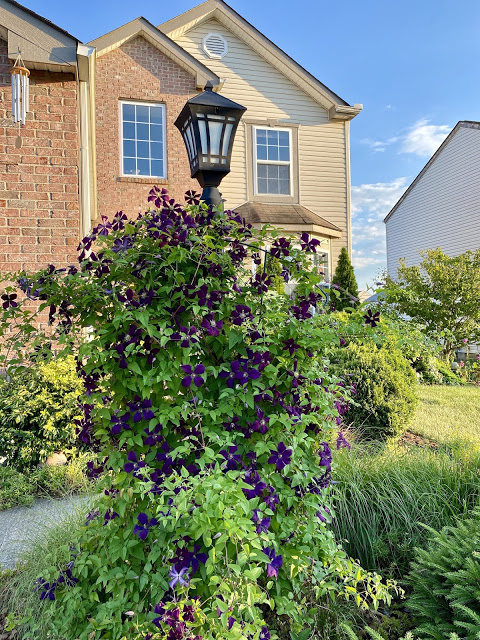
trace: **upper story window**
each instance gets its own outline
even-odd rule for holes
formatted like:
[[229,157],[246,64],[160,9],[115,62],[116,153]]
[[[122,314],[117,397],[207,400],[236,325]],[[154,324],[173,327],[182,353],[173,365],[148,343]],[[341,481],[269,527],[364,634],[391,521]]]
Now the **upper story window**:
[[161,104],[147,103],[121,102],[121,124],[122,128],[121,149],[122,175],[127,176],[140,176],[162,178],[166,178],[166,161],[165,106]]
[[290,129],[266,128],[255,127],[253,131],[254,139],[254,162],[255,194],[270,194],[292,196],[292,164],[291,160],[292,154],[291,133]]

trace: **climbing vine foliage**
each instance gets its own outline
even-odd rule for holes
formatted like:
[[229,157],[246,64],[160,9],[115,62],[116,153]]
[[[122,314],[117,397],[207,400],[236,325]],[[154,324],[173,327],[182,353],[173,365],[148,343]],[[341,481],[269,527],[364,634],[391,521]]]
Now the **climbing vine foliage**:
[[[324,304],[318,277],[308,270],[309,255],[318,243],[304,234],[301,239],[280,238],[267,229],[254,233],[236,214],[210,211],[191,193],[184,208],[168,198],[168,194],[155,188],[150,195],[151,209],[132,221],[120,212],[110,221],[104,219],[80,245],[79,264],[63,270],[52,266],[33,277],[23,273],[17,280],[28,301],[37,299],[49,312],[58,347],[68,350],[73,337],[79,344],[75,351],[85,390],[78,436],[98,451],[99,461],[91,473],[106,472],[107,484],[102,498],[71,547],[71,562],[39,577],[36,590],[50,613],[56,636],[88,640],[224,640],[276,638],[274,616],[285,616],[290,620],[293,637],[306,637],[312,599],[343,593],[364,607],[389,597],[389,588],[375,575],[367,574],[344,554],[330,531],[331,442],[335,445],[346,389],[328,372],[323,354],[335,336],[314,322],[313,313]],[[282,276],[297,282],[295,300],[269,292],[270,278],[251,267],[266,245],[282,266]],[[33,333],[33,317],[8,288],[3,309],[3,327],[10,326],[21,354],[19,336]],[[337,446],[348,444],[341,435]]]

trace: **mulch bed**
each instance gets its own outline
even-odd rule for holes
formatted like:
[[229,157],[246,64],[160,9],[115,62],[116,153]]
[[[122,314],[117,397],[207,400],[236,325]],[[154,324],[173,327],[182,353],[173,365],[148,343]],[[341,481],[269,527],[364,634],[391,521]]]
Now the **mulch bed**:
[[424,448],[428,448],[434,450],[438,450],[439,446],[438,443],[434,441],[414,433],[408,431],[402,436],[401,440],[402,444],[407,445],[420,447]]

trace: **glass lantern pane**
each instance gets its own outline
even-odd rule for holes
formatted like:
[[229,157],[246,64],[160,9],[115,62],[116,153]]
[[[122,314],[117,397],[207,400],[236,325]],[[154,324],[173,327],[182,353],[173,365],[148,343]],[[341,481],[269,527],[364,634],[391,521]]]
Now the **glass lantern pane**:
[[207,136],[206,129],[206,124],[204,120],[198,120],[198,124],[199,128],[201,143],[201,150],[202,154],[207,154],[208,152]]
[[220,146],[221,136],[224,124],[224,121],[212,120],[209,116],[208,122],[210,137],[210,156],[218,156],[220,153]]
[[227,123],[225,129],[224,137],[223,139],[222,154],[223,156],[227,156],[231,136],[233,128],[233,124],[229,123]]

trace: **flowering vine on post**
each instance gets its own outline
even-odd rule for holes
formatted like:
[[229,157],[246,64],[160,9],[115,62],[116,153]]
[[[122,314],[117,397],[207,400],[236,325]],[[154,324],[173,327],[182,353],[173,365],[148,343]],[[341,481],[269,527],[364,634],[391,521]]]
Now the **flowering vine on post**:
[[[85,395],[78,436],[99,452],[99,462],[90,470],[97,475],[104,467],[108,486],[73,545],[71,562],[40,578],[37,587],[58,636],[88,640],[202,640],[275,639],[272,615],[288,615],[294,634],[308,628],[310,601],[307,592],[317,598],[340,593],[364,606],[389,596],[389,586],[359,568],[340,548],[328,526],[333,516],[330,493],[332,467],[331,442],[335,440],[346,391],[328,371],[323,353],[335,334],[315,323],[314,312],[324,299],[317,287],[321,278],[308,270],[308,253],[316,250],[316,242],[304,234],[300,246],[268,229],[254,233],[234,212],[212,212],[189,193],[189,203],[183,208],[157,187],[149,195],[153,208],[132,221],[119,211],[110,222],[105,218],[79,246],[79,264],[63,270],[52,266],[36,275],[21,274],[17,281],[27,300],[41,300],[40,309],[48,308],[60,349],[71,350],[74,341],[79,373],[85,384]],[[268,278],[245,268],[247,257],[263,251],[267,241],[273,256],[281,261],[283,278],[296,281],[295,299],[277,295],[274,311],[269,303]],[[9,288],[4,297],[2,326],[16,329],[15,336],[31,333],[34,317]],[[22,356],[19,338],[14,339],[18,364]],[[336,446],[349,446],[341,434]]]

